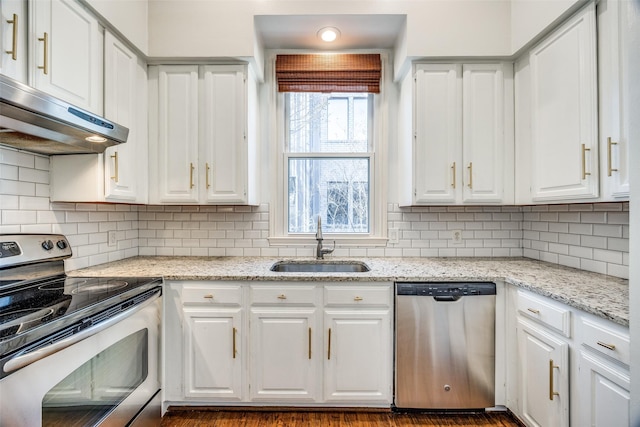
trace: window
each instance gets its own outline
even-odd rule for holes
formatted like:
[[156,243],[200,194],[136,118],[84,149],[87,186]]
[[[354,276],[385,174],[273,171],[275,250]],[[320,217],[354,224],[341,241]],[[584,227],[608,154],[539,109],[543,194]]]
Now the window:
[[285,152],[289,200],[287,223],[287,233],[315,233],[318,215],[322,219],[324,232],[348,233],[370,233],[369,215],[371,198],[369,194],[372,167],[371,162],[372,155],[370,127],[372,112],[372,95],[365,93],[338,93],[332,94],[296,92],[285,94],[285,122],[287,133]]
[[272,105],[277,118],[272,147],[276,156],[276,187],[270,207],[270,233],[269,240],[272,245],[309,244],[316,232],[318,216],[322,221],[325,239],[339,239],[339,245],[377,246],[386,244],[385,163],[387,124],[387,103],[381,90],[382,74],[382,54],[323,53],[319,54],[276,54],[274,72],[270,76],[278,93]]

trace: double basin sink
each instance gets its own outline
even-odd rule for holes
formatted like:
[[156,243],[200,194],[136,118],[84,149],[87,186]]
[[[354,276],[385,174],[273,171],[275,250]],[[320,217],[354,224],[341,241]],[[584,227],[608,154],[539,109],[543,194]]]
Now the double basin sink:
[[311,260],[307,261],[281,261],[274,263],[269,270],[276,272],[282,272],[327,273],[358,273],[367,272],[371,270],[365,263],[357,261],[328,261],[318,260],[316,261]]

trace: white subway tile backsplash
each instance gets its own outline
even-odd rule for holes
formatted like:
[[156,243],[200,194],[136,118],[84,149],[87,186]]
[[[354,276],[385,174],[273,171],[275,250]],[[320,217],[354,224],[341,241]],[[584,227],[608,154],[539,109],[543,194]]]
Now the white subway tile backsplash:
[[[69,270],[138,255],[159,256],[314,256],[315,245],[275,247],[269,244],[269,205],[264,203],[256,207],[244,206],[203,206],[195,205],[143,206],[120,204],[71,203],[49,203],[49,158],[0,147],[0,232],[58,232],[67,235],[74,249],[74,257],[65,263]],[[629,203],[540,205],[536,206],[443,206],[402,208],[393,202],[388,204],[387,225],[398,230],[399,242],[383,247],[341,247],[338,240],[334,256],[357,257],[523,257],[528,257],[628,278]],[[117,231],[117,246],[107,246],[107,231]],[[463,242],[454,244],[451,240],[452,230],[462,230]]]

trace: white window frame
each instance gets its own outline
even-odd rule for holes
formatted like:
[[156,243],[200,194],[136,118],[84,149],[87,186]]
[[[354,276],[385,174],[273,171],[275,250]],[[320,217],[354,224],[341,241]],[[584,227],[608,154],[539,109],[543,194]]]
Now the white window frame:
[[[389,55],[385,52],[342,52],[345,53],[380,53],[382,62],[382,72],[380,93],[373,95],[373,122],[371,126],[372,138],[371,145],[372,153],[365,156],[361,153],[341,153],[340,157],[370,157],[369,206],[369,233],[330,233],[323,230],[324,240],[335,240],[338,247],[360,246],[387,246],[387,176],[386,151],[388,135],[388,111],[385,87],[388,77],[386,73]],[[286,153],[285,94],[277,91],[277,83],[275,77],[275,59],[278,52],[270,52],[265,71],[265,83],[270,92],[269,108],[273,113],[269,115],[272,159],[275,164],[275,173],[272,173],[269,212],[269,243],[273,246],[305,246],[316,243],[314,233],[288,233],[288,159],[292,157],[309,157],[309,153]],[[327,157],[337,157],[333,153]],[[317,159],[323,155],[314,155]]]

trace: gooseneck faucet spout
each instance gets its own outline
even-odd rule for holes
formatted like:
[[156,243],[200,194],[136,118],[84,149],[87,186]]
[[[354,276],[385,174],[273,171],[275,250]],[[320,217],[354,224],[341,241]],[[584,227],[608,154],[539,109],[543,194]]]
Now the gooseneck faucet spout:
[[321,216],[318,216],[316,236],[317,243],[316,254],[316,259],[323,259],[324,255],[328,254],[333,252],[335,248],[335,241],[332,249],[324,248],[322,243],[323,239],[322,229],[321,222]]

